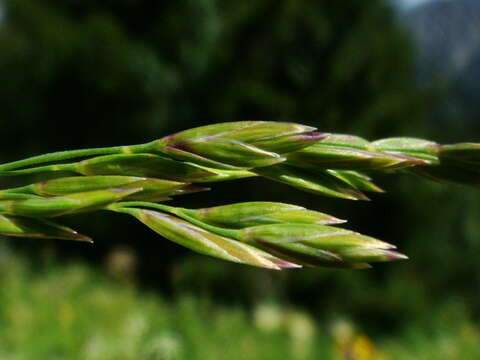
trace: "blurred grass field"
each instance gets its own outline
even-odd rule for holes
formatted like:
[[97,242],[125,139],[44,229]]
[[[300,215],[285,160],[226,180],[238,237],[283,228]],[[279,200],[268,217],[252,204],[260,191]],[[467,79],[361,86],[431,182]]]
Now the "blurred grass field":
[[176,359],[327,359],[372,360],[403,359],[479,359],[480,328],[467,314],[461,304],[451,302],[435,309],[425,309],[429,314],[423,320],[409,324],[396,334],[370,334],[362,331],[362,324],[350,322],[347,314],[328,319],[315,318],[301,309],[273,302],[261,302],[248,309],[237,306],[216,304],[214,299],[185,294],[168,300],[135,288],[132,283],[115,280],[101,270],[79,264],[61,265],[50,264],[39,270],[20,256],[2,245],[0,254],[0,360],[59,359],[99,360]]

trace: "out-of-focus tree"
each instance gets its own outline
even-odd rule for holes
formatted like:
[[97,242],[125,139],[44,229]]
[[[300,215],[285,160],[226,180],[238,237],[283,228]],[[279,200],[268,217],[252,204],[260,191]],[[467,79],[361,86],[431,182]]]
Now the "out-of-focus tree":
[[12,144],[21,146],[23,154],[56,148],[135,141],[157,137],[167,132],[198,124],[243,119],[295,120],[314,124],[327,131],[356,131],[366,135],[392,133],[405,126],[405,119],[414,124],[418,119],[418,96],[412,89],[410,49],[403,33],[398,30],[390,9],[383,1],[314,2],[264,0],[242,4],[232,1],[203,0],[160,3],[141,1],[46,1],[42,2],[10,0],[6,2],[6,16],[0,32],[0,77],[2,81],[0,92],[0,114],[5,123],[1,130],[7,140],[1,153],[4,158]]

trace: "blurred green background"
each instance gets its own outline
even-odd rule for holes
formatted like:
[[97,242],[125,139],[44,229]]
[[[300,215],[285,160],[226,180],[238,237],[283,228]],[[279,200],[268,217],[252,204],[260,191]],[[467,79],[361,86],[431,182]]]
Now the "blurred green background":
[[[433,1],[414,6],[412,1],[363,0],[325,1],[289,0],[276,1],[186,0],[166,2],[124,0],[0,0],[0,162],[5,162],[51,151],[146,142],[186,128],[225,121],[254,120],[292,121],[315,126],[321,131],[356,134],[371,140],[392,136],[424,137],[439,142],[480,141],[478,95],[480,49],[475,30],[480,18],[480,4],[474,0]],[[120,215],[98,214],[65,218],[65,223],[95,238],[95,245],[52,241],[0,239],[0,359],[7,359],[303,359],[479,359],[480,273],[477,259],[480,252],[480,203],[479,190],[431,183],[419,177],[383,175],[377,181],[388,193],[373,196],[370,203],[320,198],[260,179],[247,179],[215,185],[212,192],[189,195],[173,203],[194,207],[258,200],[294,203],[350,220],[347,227],[394,243],[411,258],[406,262],[381,264],[368,271],[296,270],[277,273],[224,262],[191,253],[163,239],[134,221],[123,221]],[[36,178],[0,178],[3,187],[30,183]]]

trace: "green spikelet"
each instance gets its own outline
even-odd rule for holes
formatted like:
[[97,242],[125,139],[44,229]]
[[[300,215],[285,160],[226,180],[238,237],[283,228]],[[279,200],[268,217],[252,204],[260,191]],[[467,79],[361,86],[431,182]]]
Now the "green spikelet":
[[205,223],[221,227],[236,229],[260,225],[280,223],[323,224],[336,224],[345,222],[330,215],[306,209],[299,206],[287,204],[271,202],[246,202],[195,210],[189,209],[178,209],[176,210]]
[[0,199],[4,196],[15,194],[33,194],[41,196],[58,196],[90,191],[112,189],[112,188],[135,189],[141,188],[141,190],[131,194],[124,198],[124,200],[142,200],[156,202],[172,196],[208,190],[209,189],[190,184],[161,179],[123,176],[77,176],[75,177],[67,177],[49,180],[43,182],[32,184],[27,186],[9,189],[0,193]]
[[279,270],[283,268],[299,267],[295,264],[283,260],[256,248],[225,237],[214,234],[173,216],[164,214],[154,211],[139,209],[129,209],[124,211],[135,217],[147,226],[164,237],[178,244],[200,253],[226,260],[270,269]]
[[7,200],[0,202],[0,211],[5,214],[12,215],[39,218],[47,218],[70,214],[97,210],[141,190],[136,188],[134,189],[112,189],[78,193],[61,196],[45,198],[36,198],[20,200]]
[[92,241],[89,237],[82,235],[75,231],[69,228],[46,220],[26,218],[13,216],[0,215],[0,234],[7,236],[32,238],[53,239],[73,240],[77,241],[92,242]]
[[184,182],[193,182],[207,176],[212,176],[216,174],[200,168],[186,163],[169,159],[161,156],[150,154],[119,154],[117,155],[109,155],[96,157],[79,162],[74,165],[74,171],[84,175],[115,175],[145,177],[160,178]]
[[158,142],[158,151],[180,160],[187,161],[214,168],[225,169],[236,169],[260,167],[275,164],[284,160],[281,154],[301,149],[310,145],[326,135],[314,132],[314,128],[298,124],[291,123],[252,121],[242,121],[209,125],[184,131],[165,137]]

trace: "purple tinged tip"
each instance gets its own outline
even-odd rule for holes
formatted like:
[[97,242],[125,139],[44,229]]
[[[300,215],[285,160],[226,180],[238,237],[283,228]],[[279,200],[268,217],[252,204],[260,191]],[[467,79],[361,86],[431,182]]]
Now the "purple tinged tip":
[[347,220],[341,219],[331,216],[326,220],[320,220],[316,222],[316,224],[323,225],[330,225],[339,224],[343,224],[348,222]]
[[281,269],[289,269],[302,268],[302,265],[301,265],[283,260],[278,258],[269,258],[269,262],[270,261],[276,265]]
[[389,251],[385,253],[386,258],[390,260],[405,260],[409,259],[409,257],[405,255],[395,251]]
[[287,264],[282,264],[281,266],[279,265],[282,269],[298,269],[303,268],[303,266],[298,264],[289,263]]
[[356,191],[354,195],[355,197],[354,201],[355,200],[370,201],[372,200],[363,193],[359,191],[357,192]]
[[431,163],[431,162],[432,161],[419,158],[401,154],[387,154],[389,155],[393,158],[394,158],[398,159],[398,163],[404,166],[418,166],[427,165]]
[[143,190],[144,189],[140,187],[138,188],[128,188],[130,189],[120,188],[111,189],[109,190],[113,193],[128,193],[130,194],[138,192]]
[[197,192],[210,191],[211,189],[212,188],[199,186],[197,185],[187,184],[182,188],[178,190],[180,194],[181,193],[192,193]]
[[75,235],[75,240],[90,243],[94,243],[94,242],[90,237],[80,234],[76,232],[75,231],[74,237]]
[[310,142],[315,142],[320,140],[328,136],[330,134],[326,133],[314,131],[310,132],[304,133],[297,135],[297,140],[301,141]]
[[414,158],[410,158],[412,159],[408,159],[405,163],[411,166],[422,166],[427,165],[431,163],[431,161],[422,159]]
[[377,240],[377,244],[365,245],[367,246],[361,247],[365,250],[375,250],[392,251],[392,249],[396,249],[397,247],[396,245],[384,242],[384,241]]

